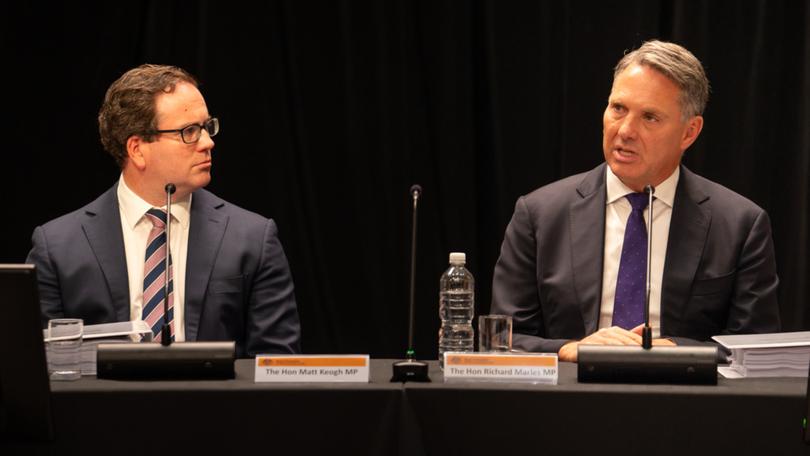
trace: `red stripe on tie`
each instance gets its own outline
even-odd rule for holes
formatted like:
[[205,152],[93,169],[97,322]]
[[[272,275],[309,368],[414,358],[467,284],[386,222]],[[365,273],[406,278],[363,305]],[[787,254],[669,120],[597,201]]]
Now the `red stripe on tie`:
[[[142,319],[153,329],[164,317],[164,301],[160,300],[153,308],[147,308],[148,303],[153,300],[160,290],[165,288],[165,274],[159,274],[148,283],[146,281],[150,274],[157,267],[166,261],[167,247],[164,237],[151,256],[145,259],[144,268],[144,291],[142,295],[143,308],[142,313]],[[164,233],[166,226],[161,217],[165,219],[166,215],[158,209],[150,209],[145,215],[153,225],[148,237],[147,248]],[[172,288],[173,268],[169,260],[169,288]],[[173,309],[173,292],[170,292],[168,298],[168,308]],[[173,340],[174,338],[174,323],[173,316],[169,324]],[[159,342],[161,338],[160,330],[156,330],[153,340]]]

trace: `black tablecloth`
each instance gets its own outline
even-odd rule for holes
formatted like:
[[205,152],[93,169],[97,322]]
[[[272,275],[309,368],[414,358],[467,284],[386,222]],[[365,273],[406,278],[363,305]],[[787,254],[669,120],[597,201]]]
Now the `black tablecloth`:
[[721,380],[717,386],[631,385],[578,384],[575,365],[561,362],[558,386],[517,383],[445,383],[436,363],[431,363],[431,383],[390,384],[391,360],[372,360],[370,384],[253,384],[253,360],[239,360],[236,365],[237,379],[224,381],[168,381],[134,382],[84,378],[75,382],[51,383],[55,438],[52,443],[2,444],[0,454],[224,454],[293,452],[300,454],[466,455],[485,454],[710,454],[810,454],[810,448],[802,443],[801,421],[805,413],[806,378]]

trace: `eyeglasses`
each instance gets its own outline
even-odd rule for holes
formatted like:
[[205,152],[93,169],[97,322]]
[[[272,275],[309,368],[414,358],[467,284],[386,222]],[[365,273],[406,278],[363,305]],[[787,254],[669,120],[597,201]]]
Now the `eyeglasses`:
[[219,122],[218,118],[210,118],[202,124],[192,124],[180,129],[158,130],[151,131],[154,133],[180,133],[183,142],[187,144],[192,144],[197,142],[200,138],[202,130],[205,129],[210,137],[214,137],[219,131]]

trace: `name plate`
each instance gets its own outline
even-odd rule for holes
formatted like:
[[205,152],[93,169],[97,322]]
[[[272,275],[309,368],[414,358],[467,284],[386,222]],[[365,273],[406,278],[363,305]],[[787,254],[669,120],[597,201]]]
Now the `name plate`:
[[369,383],[369,355],[257,355],[255,362],[255,382],[360,382]]
[[558,380],[558,356],[554,354],[477,353],[463,353],[452,352],[444,354],[444,381],[465,380],[481,380],[501,382],[529,382],[556,385]]

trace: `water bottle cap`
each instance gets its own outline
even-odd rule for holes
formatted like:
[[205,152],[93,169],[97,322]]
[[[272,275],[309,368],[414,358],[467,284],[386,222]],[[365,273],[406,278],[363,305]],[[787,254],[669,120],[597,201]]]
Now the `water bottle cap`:
[[466,263],[466,257],[465,253],[461,252],[452,252],[449,256],[449,263],[452,264],[462,264],[462,265]]

